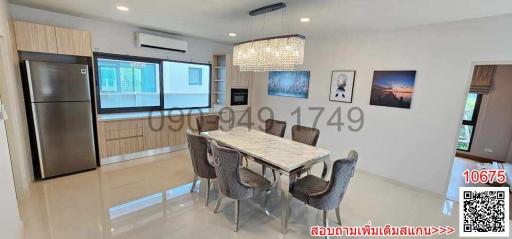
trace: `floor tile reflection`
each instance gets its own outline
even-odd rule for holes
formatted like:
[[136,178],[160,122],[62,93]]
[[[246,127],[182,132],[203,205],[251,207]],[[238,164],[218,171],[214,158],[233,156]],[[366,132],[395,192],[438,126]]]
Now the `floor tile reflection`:
[[[31,185],[31,196],[19,202],[25,229],[25,239],[88,239],[95,238],[102,239],[121,238],[125,239],[190,238],[309,238],[309,227],[321,223],[321,213],[296,200],[291,203],[292,212],[288,234],[284,235],[280,234],[280,194],[274,190],[271,195],[269,206],[270,216],[266,215],[262,207],[264,199],[263,194],[241,203],[240,222],[240,231],[234,233],[234,201],[227,199],[223,201],[219,213],[214,214],[213,210],[217,197],[217,184],[213,183],[208,207],[204,206],[205,183],[200,183],[196,187],[196,192],[190,193],[193,175],[188,152],[184,150],[173,153],[107,166],[96,170],[59,178],[37,182]],[[343,225],[363,225],[371,220],[373,225],[447,225],[456,227],[458,205],[433,194],[408,188],[366,173],[358,171],[352,181],[341,206]],[[330,212],[329,219],[334,225],[336,221],[334,212]],[[262,169],[256,165],[251,165],[257,173]]]

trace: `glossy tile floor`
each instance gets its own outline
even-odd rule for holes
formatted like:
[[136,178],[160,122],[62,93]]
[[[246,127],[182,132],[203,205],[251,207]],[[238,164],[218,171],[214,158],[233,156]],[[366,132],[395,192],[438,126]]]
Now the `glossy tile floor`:
[[[218,214],[212,213],[217,195],[213,189],[209,207],[204,206],[204,184],[200,184],[198,192],[189,193],[193,176],[188,151],[184,150],[176,152],[102,167],[96,170],[59,178],[38,182],[31,184],[31,196],[20,201],[20,208],[25,229],[24,234],[26,239],[96,239],[121,238],[125,239],[190,238],[308,238],[310,226],[321,223],[321,213],[304,205],[296,200],[292,200],[292,212],[288,234],[284,235],[280,234],[280,218],[279,193],[275,190],[272,195],[270,209],[271,216],[267,216],[262,209],[263,195],[241,203],[240,231],[234,233],[234,202],[225,199]],[[457,228],[457,204],[443,199],[436,195],[402,186],[363,172],[358,171],[352,180],[341,207],[343,224],[361,226],[371,220],[373,225],[447,225]],[[334,224],[335,216],[332,211],[329,215],[329,220]],[[256,169],[261,169],[255,165],[250,165]],[[451,236],[457,238],[457,232]]]
[[447,199],[458,202],[459,196],[459,187],[483,186],[486,185],[479,185],[469,184],[465,183],[464,179],[463,174],[466,169],[470,170],[474,169],[478,169],[479,162],[472,160],[464,158],[459,157],[455,157],[451,173],[450,180],[446,196]]

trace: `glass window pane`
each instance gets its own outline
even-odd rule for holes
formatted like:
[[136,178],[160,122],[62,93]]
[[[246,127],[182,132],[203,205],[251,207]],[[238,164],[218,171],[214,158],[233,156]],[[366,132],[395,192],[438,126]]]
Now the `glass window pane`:
[[189,67],[189,85],[201,85],[202,83],[202,69],[200,68],[193,67]]
[[469,125],[461,125],[458,142],[457,149],[459,150],[468,151],[470,145],[472,134],[474,127]]
[[478,94],[474,93],[469,93],[466,103],[465,107],[464,116],[464,120],[470,121],[474,118],[473,117],[478,96]]
[[163,68],[164,102],[164,107],[168,109],[172,108],[209,107],[210,85],[210,66],[208,65],[163,61]]
[[159,70],[159,64],[155,63],[140,62],[120,60],[104,59],[98,58],[98,73],[100,89],[100,104],[102,109],[158,106],[160,105]]
[[116,91],[117,89],[117,76],[116,67],[103,66],[99,68],[99,74],[103,77],[101,82],[100,83],[100,90],[103,91]]

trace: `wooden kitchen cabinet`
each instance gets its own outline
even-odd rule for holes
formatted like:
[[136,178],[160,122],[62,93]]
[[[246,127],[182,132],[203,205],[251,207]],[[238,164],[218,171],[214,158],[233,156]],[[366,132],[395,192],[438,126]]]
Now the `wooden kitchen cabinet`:
[[102,132],[98,132],[100,148],[100,155],[102,158],[107,157],[143,151],[144,149],[144,140],[143,136],[144,130],[144,119],[137,119],[135,120],[127,120],[103,122],[98,124],[98,130],[102,130]]
[[14,34],[16,39],[16,44],[17,50],[24,51],[42,52],[51,53],[58,53],[56,35],[55,31],[55,27],[39,24],[17,21],[13,21]]
[[84,56],[92,56],[91,41],[90,32],[73,29],[59,27],[55,27],[56,40],[57,44],[58,53],[61,54],[73,55]]
[[228,67],[227,72],[228,75],[230,88],[248,88],[249,82],[248,84],[248,79],[252,77],[252,72],[241,72],[239,67],[234,65],[233,64],[233,56],[228,54],[226,57],[226,61],[228,62],[227,67]]
[[136,119],[123,119],[117,120],[97,121],[97,130],[99,151],[102,164],[108,162],[110,157],[117,156],[121,156],[132,153],[142,152],[155,149],[161,149],[169,147],[173,150],[186,148],[187,142],[186,133],[188,129],[196,132],[197,128],[196,119],[197,115],[177,115],[175,116],[148,117]]
[[14,21],[13,25],[15,36],[17,50],[21,51],[25,51],[62,54],[68,55],[85,56],[92,56],[91,37],[89,32],[73,29],[40,24],[18,21]]
[[173,116],[168,120],[170,133],[170,138],[171,146],[177,146],[187,144],[186,133],[188,128],[189,129],[193,131],[197,131],[197,127],[195,122],[196,118],[196,116],[190,116],[186,115],[188,116]]
[[144,119],[144,129],[143,133],[144,137],[144,149],[147,150],[162,148],[170,146],[169,135],[170,131],[164,118],[158,117],[153,118]]

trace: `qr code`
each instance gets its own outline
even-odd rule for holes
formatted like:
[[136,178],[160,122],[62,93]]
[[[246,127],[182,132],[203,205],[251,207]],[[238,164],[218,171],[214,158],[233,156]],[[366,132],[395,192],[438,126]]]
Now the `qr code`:
[[459,187],[459,236],[464,237],[509,237],[509,187]]

